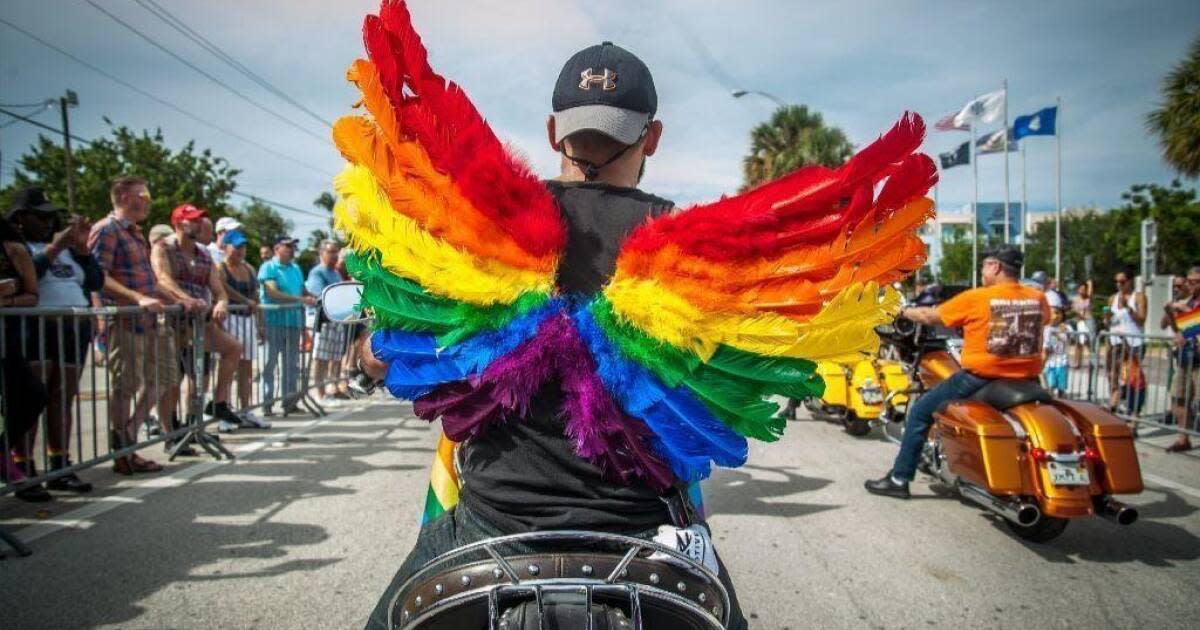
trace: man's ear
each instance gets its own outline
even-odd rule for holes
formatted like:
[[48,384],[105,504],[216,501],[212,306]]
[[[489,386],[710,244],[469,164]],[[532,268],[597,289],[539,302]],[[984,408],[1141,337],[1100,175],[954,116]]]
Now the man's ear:
[[547,139],[553,151],[558,152],[559,148],[555,141],[556,129],[554,115],[549,115],[546,124],[547,128]]
[[657,120],[652,120],[647,131],[644,141],[643,148],[643,154],[646,156],[651,156],[656,152],[658,144],[661,138],[663,130],[663,125],[661,121]]

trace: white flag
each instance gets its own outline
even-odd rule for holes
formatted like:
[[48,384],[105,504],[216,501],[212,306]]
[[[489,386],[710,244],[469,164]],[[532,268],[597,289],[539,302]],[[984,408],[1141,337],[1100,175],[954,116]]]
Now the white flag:
[[[1005,151],[1005,130],[997,130],[977,139],[976,144],[976,154],[1001,153]],[[1009,129],[1007,141],[1007,151],[1017,151],[1018,147],[1017,143]]]
[[979,96],[967,103],[954,118],[954,122],[957,126],[964,127],[972,123],[992,123],[999,117],[1002,111],[1005,97],[1005,90],[1000,90]]

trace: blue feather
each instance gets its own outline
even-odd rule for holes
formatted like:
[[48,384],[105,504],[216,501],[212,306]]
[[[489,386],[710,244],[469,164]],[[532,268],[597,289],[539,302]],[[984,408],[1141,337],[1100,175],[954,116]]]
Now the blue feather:
[[395,397],[411,400],[427,393],[440,384],[464,379],[466,375],[454,362],[443,360],[439,355],[434,336],[429,334],[408,332],[393,329],[376,332],[372,338],[372,350],[378,359],[388,364],[388,370],[383,383]]
[[435,335],[391,329],[376,332],[372,339],[372,348],[377,358],[390,365],[383,383],[395,397],[411,400],[429,393],[438,385],[459,380],[482,373],[494,360],[511,352],[534,335],[539,327],[547,318],[561,310],[561,303],[553,300],[515,319],[501,328],[480,333],[447,348],[438,348]]
[[515,318],[503,327],[478,333],[459,343],[443,349],[440,354],[454,363],[465,374],[480,374],[496,359],[513,351],[520,345],[534,336],[541,324],[554,314],[562,311],[562,304],[561,300],[551,299],[541,306]]
[[710,474],[709,459],[725,467],[737,467],[745,463],[748,451],[746,440],[732,431],[718,419],[684,387],[668,388],[648,370],[636,363],[622,357],[586,309],[579,309],[573,315],[574,324],[588,347],[596,363],[599,377],[626,413],[643,420],[656,436],[655,447],[669,462],[675,475],[686,481],[696,481]]

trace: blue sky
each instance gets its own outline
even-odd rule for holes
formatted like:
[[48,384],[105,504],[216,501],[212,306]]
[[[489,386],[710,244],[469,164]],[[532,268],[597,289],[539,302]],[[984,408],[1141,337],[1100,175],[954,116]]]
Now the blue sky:
[[[1130,183],[1169,181],[1172,176],[1144,127],[1145,114],[1157,104],[1160,81],[1200,33],[1200,2],[1122,1],[1002,2],[791,2],[490,0],[477,2],[430,0],[412,2],[412,11],[436,69],[463,85],[500,136],[524,153],[541,175],[553,176],[559,162],[546,144],[544,127],[553,82],[563,62],[575,50],[608,38],[642,56],[655,76],[666,133],[658,155],[651,159],[643,188],[684,203],[709,199],[737,189],[749,129],[769,116],[773,106],[766,99],[729,97],[735,87],[768,91],[786,101],[807,104],[845,131],[856,145],[871,141],[908,108],[922,113],[929,123],[1009,79],[1010,117],[1062,100],[1064,204],[1112,206]],[[0,24],[0,103],[34,102],[72,88],[82,103],[72,114],[72,131],[89,138],[105,133],[104,117],[137,128],[162,127],[172,146],[194,139],[244,170],[240,190],[308,209],[341,165],[332,144],[312,138],[259,111],[133,35],[81,0],[4,0],[0,16],[184,109],[311,166],[299,167],[152,103]],[[377,3],[357,0],[156,0],[197,31],[327,120],[349,112],[355,96],[344,80],[344,68],[361,53],[360,21]],[[246,80],[185,40],[131,0],[94,1],[261,103],[324,138],[328,132],[320,124]],[[1032,208],[1051,206],[1054,193],[1054,141],[1049,137],[1028,140],[1028,192]],[[12,164],[39,132],[20,123],[0,128],[3,181],[10,181]],[[991,155],[980,160],[981,200],[1003,198],[1003,156]],[[971,199],[971,169],[962,167],[945,172],[939,196],[946,205]],[[954,148],[967,134],[931,132],[925,150],[932,154]],[[1020,199],[1020,162],[1015,154],[1010,164],[1012,200]],[[319,219],[286,213],[305,232]],[[40,113],[38,121],[57,126],[54,110]]]

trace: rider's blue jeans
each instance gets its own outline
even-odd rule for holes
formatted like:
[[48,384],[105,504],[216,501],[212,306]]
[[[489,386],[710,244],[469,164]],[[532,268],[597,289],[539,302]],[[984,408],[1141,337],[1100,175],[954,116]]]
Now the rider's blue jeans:
[[913,481],[923,447],[933,422],[933,414],[944,402],[965,398],[976,392],[990,381],[962,369],[922,395],[912,404],[907,413],[905,433],[891,472],[892,476],[899,480]]

